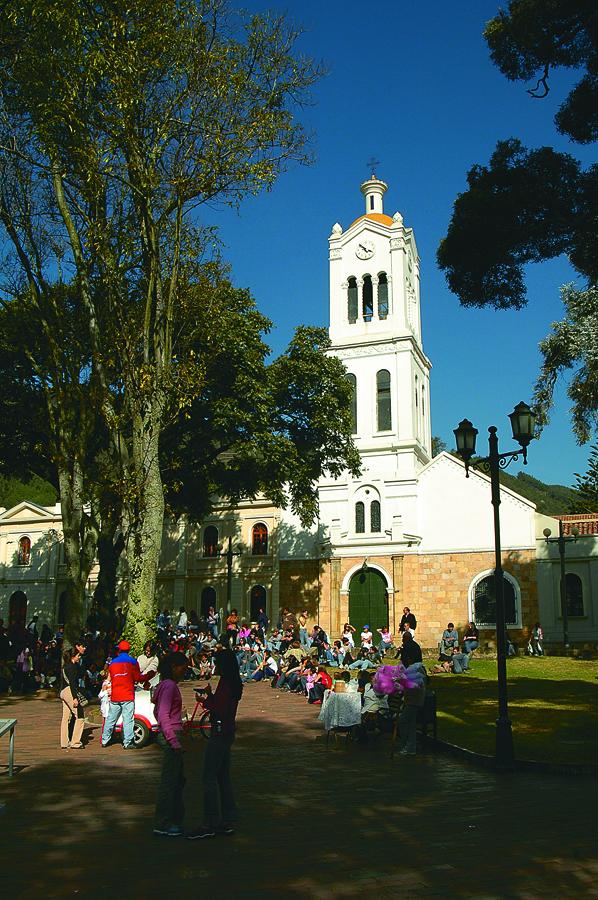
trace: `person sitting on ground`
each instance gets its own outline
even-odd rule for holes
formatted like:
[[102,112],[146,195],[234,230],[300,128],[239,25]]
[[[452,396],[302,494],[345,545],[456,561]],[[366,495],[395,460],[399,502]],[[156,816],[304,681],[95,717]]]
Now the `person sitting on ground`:
[[370,629],[368,624],[363,626],[363,630],[360,636],[361,638],[361,647],[368,650],[372,648],[373,644],[373,634]]
[[267,647],[270,651],[278,653],[280,652],[280,646],[282,638],[282,635],[279,629],[275,628],[272,633],[270,637],[267,641]]
[[438,674],[448,673],[459,674],[469,671],[469,659],[467,654],[460,652],[458,644],[453,648],[451,657],[442,661],[441,663],[437,664],[432,668],[431,673]]
[[242,642],[248,640],[251,634],[251,629],[247,622],[243,621],[239,630],[237,638],[237,642]]
[[409,630],[404,630],[402,636],[402,645],[395,658],[400,657],[402,665],[406,668],[418,662],[422,662],[422,653],[420,645],[414,639]]
[[280,644],[280,652],[284,655],[293,643],[294,637],[293,633],[293,629],[288,628],[284,630]]
[[372,668],[377,668],[377,663],[371,659],[369,652],[366,648],[362,648],[359,653],[356,661],[348,665],[348,669],[352,670],[356,669],[360,669],[362,670]]
[[260,655],[262,656],[261,660],[248,680],[256,682],[263,680],[272,678],[277,672],[277,660],[267,650]]
[[458,645],[459,639],[458,634],[453,623],[449,622],[446,629],[444,631],[441,639],[439,651],[439,661],[444,662],[446,661],[451,662],[454,647]]
[[277,686],[278,689],[290,689],[287,683],[289,677],[292,672],[300,667],[301,661],[294,656],[290,656],[283,665],[278,679]]
[[343,630],[341,636],[341,640],[347,640],[351,648],[355,647],[353,634],[357,630],[353,626],[348,623],[344,623]]
[[469,655],[479,646],[479,634],[474,622],[468,622],[463,638],[463,652]]
[[318,625],[314,625],[311,636],[311,642],[312,646],[316,647],[319,652],[321,646],[324,642],[328,642],[328,637],[325,631]]
[[355,661],[352,655],[352,646],[347,638],[343,637],[341,640],[342,656],[342,665],[347,666]]
[[378,652],[380,659],[383,659],[386,654],[393,648],[393,640],[392,635],[389,630],[388,626],[383,626],[382,628],[377,630],[381,637],[378,648]]
[[332,679],[324,666],[319,666],[308,693],[308,703],[312,704],[321,705],[324,695],[326,690],[330,690],[332,686]]
[[294,640],[284,654],[284,659],[287,659],[293,656],[300,660],[304,658],[305,654],[298,640]]
[[335,667],[339,668],[344,665],[345,652],[342,647],[341,642],[342,641],[336,640],[330,649],[331,655],[333,660],[331,664]]

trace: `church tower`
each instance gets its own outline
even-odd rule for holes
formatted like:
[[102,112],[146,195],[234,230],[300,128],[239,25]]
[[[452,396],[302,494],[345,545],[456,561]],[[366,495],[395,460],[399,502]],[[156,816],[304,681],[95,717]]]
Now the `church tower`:
[[333,353],[341,358],[347,367],[354,391],[353,410],[355,441],[367,469],[398,479],[413,479],[431,457],[429,382],[430,363],[423,351],[421,332],[419,258],[412,228],[405,227],[401,214],[396,212],[392,218],[384,213],[385,183],[373,175],[360,186],[365,202],[365,212],[344,231],[338,223],[334,225],[330,239],[330,335]]

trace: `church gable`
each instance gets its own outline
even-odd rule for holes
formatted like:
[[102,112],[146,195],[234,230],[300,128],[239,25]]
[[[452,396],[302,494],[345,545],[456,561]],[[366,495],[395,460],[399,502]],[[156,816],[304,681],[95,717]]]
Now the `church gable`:
[[38,505],[30,501],[22,501],[22,502],[0,514],[0,524],[14,524],[52,523],[56,518],[56,513],[52,510]]
[[[419,473],[419,496],[421,531],[423,538],[421,552],[440,552],[484,550],[492,550],[494,545],[493,508],[492,509],[490,478],[484,474],[470,469],[470,477],[465,479],[464,463],[447,453],[443,453],[436,457]],[[535,533],[534,524],[535,504],[506,488],[501,488],[501,528],[503,548],[529,548],[535,546]]]

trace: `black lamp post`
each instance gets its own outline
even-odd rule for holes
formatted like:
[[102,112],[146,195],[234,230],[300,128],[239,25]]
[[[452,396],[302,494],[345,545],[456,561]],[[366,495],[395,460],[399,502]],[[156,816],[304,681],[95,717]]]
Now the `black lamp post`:
[[[534,434],[535,415],[527,404],[520,402],[509,416],[514,439],[520,444],[521,450],[499,453],[497,431],[495,426],[489,427],[489,456],[476,462],[490,475],[492,503],[494,510],[495,566],[495,581],[498,695],[499,713],[496,725],[495,761],[497,768],[512,769],[514,765],[514,750],[511,724],[508,714],[506,663],[507,650],[506,643],[506,621],[504,599],[504,582],[501,553],[500,522],[500,490],[499,471],[521,456],[527,465],[527,448]],[[465,463],[466,473],[468,478],[470,460],[474,456],[477,431],[469,420],[463,420],[454,431],[457,444],[457,451]]]
[[565,555],[567,542],[576,542],[580,533],[576,528],[572,529],[571,536],[565,536],[563,526],[563,522],[559,518],[559,537],[551,537],[551,530],[546,527],[543,531],[544,536],[547,544],[554,543],[558,543],[558,548],[560,560],[560,599],[563,624],[563,637],[565,652],[569,647],[568,622],[568,616],[566,590]]
[[230,614],[232,598],[232,569],[233,557],[242,554],[242,550],[232,550],[232,537],[229,536],[228,541],[228,547],[225,553],[222,553],[222,549],[220,545],[219,550],[219,556],[224,556],[227,564],[227,612]]

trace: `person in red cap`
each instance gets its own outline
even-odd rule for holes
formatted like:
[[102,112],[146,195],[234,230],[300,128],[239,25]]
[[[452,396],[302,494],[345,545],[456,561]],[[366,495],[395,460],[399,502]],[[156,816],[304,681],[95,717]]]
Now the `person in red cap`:
[[134,711],[135,683],[140,682],[146,682],[154,676],[154,672],[141,674],[137,660],[129,654],[131,647],[129,641],[123,640],[118,645],[119,654],[115,657],[109,667],[109,671],[111,682],[111,694],[109,711],[105,721],[102,737],[102,747],[106,747],[110,741],[115,725],[122,714],[123,738],[123,749],[134,749]]

